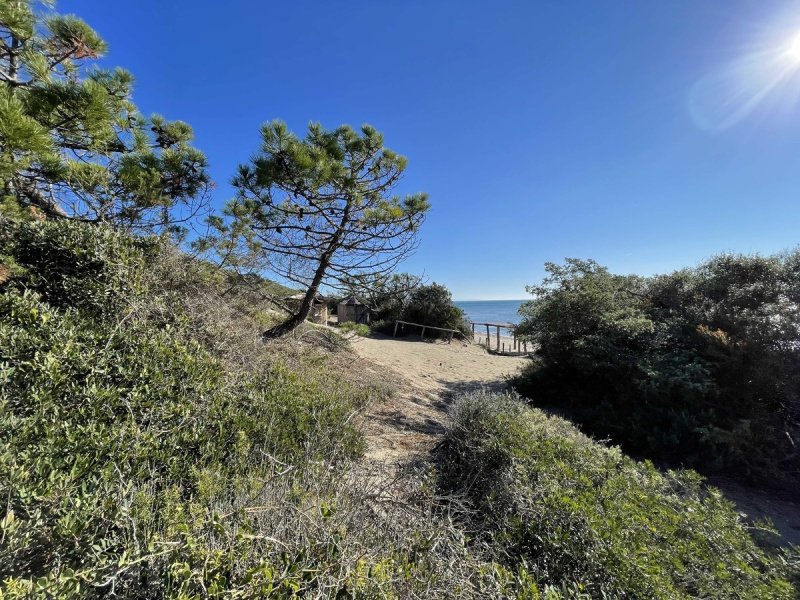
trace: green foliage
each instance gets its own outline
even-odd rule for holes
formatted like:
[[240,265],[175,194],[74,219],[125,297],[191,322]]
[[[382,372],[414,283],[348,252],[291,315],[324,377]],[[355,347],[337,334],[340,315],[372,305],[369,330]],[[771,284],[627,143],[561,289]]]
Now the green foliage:
[[451,410],[451,420],[442,448],[441,485],[447,493],[464,494],[474,512],[467,525],[479,533],[476,542],[490,543],[509,569],[523,567],[538,585],[569,586],[591,598],[795,598],[796,592],[784,576],[785,563],[767,555],[755,545],[733,507],[717,490],[701,486],[699,476],[690,472],[659,472],[648,462],[635,462],[616,449],[604,447],[581,435],[570,423],[527,407],[514,397],[478,392],[460,399]]
[[[409,322],[461,331],[465,335],[470,334],[470,328],[463,311],[453,304],[451,294],[447,288],[439,284],[433,283],[429,285],[418,286],[412,293],[402,312],[402,319]],[[432,330],[431,335],[435,336],[442,333]]]
[[346,322],[339,325],[339,330],[345,333],[351,333],[357,336],[367,336],[371,332],[369,325],[359,323],[351,322]]
[[[537,586],[524,568],[508,569],[466,546],[466,537],[441,510],[427,475],[405,475],[398,481],[381,471],[373,475],[347,463],[364,449],[361,437],[352,424],[355,413],[374,397],[387,393],[387,383],[342,375],[350,356],[312,351],[302,355],[289,339],[266,346],[259,336],[257,296],[230,290],[228,273],[184,256],[162,241],[131,237],[106,228],[65,221],[0,222],[2,263],[15,265],[13,277],[0,290],[0,554],[0,596],[11,599],[36,597],[211,598],[315,597],[378,598],[560,598],[570,591]],[[316,333],[330,330],[308,326],[295,341],[317,345]],[[386,486],[401,489],[403,501],[396,502]]]
[[[254,371],[233,371],[194,339],[187,318],[147,308],[158,299],[144,274],[163,251],[161,243],[121,235],[108,229],[67,222],[18,223],[2,221],[1,253],[23,266],[0,293],[0,519],[0,588],[9,597],[26,597],[32,593],[66,597],[114,593],[124,596],[152,597],[154,593],[187,598],[205,586],[222,594],[233,585],[275,586],[289,596],[295,578],[279,576],[288,565],[255,560],[240,522],[222,524],[215,508],[247,493],[277,465],[294,465],[358,455],[364,446],[359,434],[348,424],[354,411],[368,401],[373,390],[348,383],[321,364],[302,374],[278,362]],[[229,539],[229,551],[215,550],[217,537]],[[246,571],[249,564],[261,574]]]
[[0,155],[0,181],[5,182],[10,180],[18,170],[29,167],[37,156],[44,162],[52,162],[57,160],[49,133],[46,128],[26,113],[25,107],[20,98],[13,94],[11,89],[5,88],[0,90],[0,137],[3,141],[3,151]]
[[148,119],[140,115],[131,99],[133,77],[123,69],[105,70],[92,64],[107,51],[106,43],[88,25],[76,17],[35,10],[34,0],[0,2],[0,34],[4,41],[0,50],[0,182],[4,194],[50,214],[106,222],[129,227],[173,227],[197,211],[210,182],[204,155],[191,146],[192,129],[183,122],[169,122],[157,114]]
[[388,273],[415,247],[417,234],[429,207],[426,193],[398,196],[392,194],[406,167],[407,160],[385,147],[383,136],[371,126],[365,124],[358,131],[346,125],[327,131],[319,123],[312,123],[303,139],[288,131],[284,123],[275,120],[261,128],[262,143],[260,151],[248,164],[241,165],[233,182],[237,195],[225,209],[226,218],[214,217],[208,221],[214,233],[197,243],[199,249],[212,251],[238,267],[267,271],[311,291],[290,320],[270,333],[272,337],[291,331],[308,316],[314,294],[324,285],[341,286],[362,274]]
[[24,287],[41,295],[48,304],[59,308],[80,307],[82,312],[96,316],[114,317],[118,314],[131,295],[143,292],[144,266],[148,255],[154,255],[160,247],[158,240],[118,235],[107,227],[75,227],[67,222],[19,222],[0,218],[0,255],[10,256],[19,267],[25,270]]
[[772,484],[790,485],[800,470],[800,460],[793,443],[800,433],[800,406],[796,392],[800,383],[800,357],[796,334],[800,325],[800,259],[797,253],[770,258],[721,255],[693,269],[653,278],[614,275],[592,261],[568,260],[564,266],[547,264],[549,276],[541,285],[528,288],[535,298],[523,306],[518,334],[537,344],[538,361],[517,384],[517,388],[538,403],[563,407],[593,432],[655,458],[685,462],[706,470],[722,469],[738,471]]
[[388,321],[393,327],[393,320],[402,319],[403,308],[407,305],[412,294],[422,283],[421,277],[407,273],[383,274],[368,273],[370,274],[358,274],[348,277],[344,284],[346,292],[345,297],[354,296],[366,304],[371,310],[373,319],[377,321]]
[[[775,565],[754,548],[728,507],[715,493],[700,493],[692,479],[663,475],[586,441],[562,422],[543,442],[527,430],[544,417],[493,397],[496,412],[468,409],[470,400],[457,406],[457,428],[449,435],[438,484],[470,499],[468,510],[434,496],[433,472],[390,477],[347,465],[363,451],[363,440],[353,425],[355,414],[373,398],[387,394],[386,383],[343,376],[349,354],[299,353],[298,346],[318,346],[327,329],[308,326],[296,338],[267,345],[260,339],[258,293],[231,292],[229,274],[177,252],[162,240],[132,237],[107,228],[66,221],[0,222],[0,259],[13,273],[0,290],[0,559],[0,594],[4,598],[55,597],[195,598],[328,597],[373,598],[589,598],[598,590],[684,590],[696,577],[698,593],[718,587],[718,597],[736,586],[753,597],[790,597]],[[666,561],[673,560],[680,582],[664,574]],[[401,501],[387,491],[392,485],[402,490]],[[591,495],[599,488],[604,504]]]

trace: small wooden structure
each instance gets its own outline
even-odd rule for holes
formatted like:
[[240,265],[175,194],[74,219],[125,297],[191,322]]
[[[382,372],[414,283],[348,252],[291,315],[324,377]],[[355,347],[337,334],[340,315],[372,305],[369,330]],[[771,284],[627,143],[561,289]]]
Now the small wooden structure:
[[337,309],[337,315],[338,323],[351,322],[365,324],[369,324],[371,311],[370,308],[353,295],[339,302]]
[[[307,319],[318,324],[326,325],[328,321],[328,309],[326,300],[318,294],[314,299],[311,310]],[[298,310],[305,296],[302,292],[284,298],[284,302],[290,310]]]
[[399,325],[408,325],[422,328],[421,329],[421,339],[424,339],[425,331],[429,329],[447,332],[449,333],[448,340],[449,345],[452,341],[454,334],[461,334],[458,330],[437,327],[425,325],[399,320],[395,321],[395,329],[394,327],[393,337],[396,337]]

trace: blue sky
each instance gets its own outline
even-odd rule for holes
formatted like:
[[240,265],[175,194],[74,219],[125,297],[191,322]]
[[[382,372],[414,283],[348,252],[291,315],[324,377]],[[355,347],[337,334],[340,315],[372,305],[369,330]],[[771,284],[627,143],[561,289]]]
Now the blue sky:
[[423,228],[419,250],[402,268],[447,285],[457,299],[524,298],[524,286],[542,279],[543,263],[570,257],[593,258],[619,272],[648,274],[690,265],[721,251],[771,253],[797,245],[800,215],[800,59],[775,78],[775,54],[782,56],[800,29],[800,2],[775,0],[569,1],[306,1],[280,2],[172,0],[61,0],[58,11],[79,15],[103,35],[111,47],[104,64],[128,68],[136,77],[136,100],[142,110],[188,121],[195,128],[197,144],[209,157],[219,207],[232,195],[228,179],[257,148],[259,124],[278,117],[300,133],[312,119],[327,125],[371,123],[385,134],[386,145],[410,158],[401,191],[428,191],[433,208]]

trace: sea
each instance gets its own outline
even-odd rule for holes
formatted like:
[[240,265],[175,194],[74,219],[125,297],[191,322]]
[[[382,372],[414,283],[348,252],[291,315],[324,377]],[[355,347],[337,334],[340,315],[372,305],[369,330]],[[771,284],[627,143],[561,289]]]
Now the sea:
[[475,322],[480,322],[509,323],[516,324],[520,322],[519,308],[526,300],[477,300],[475,301],[454,301],[454,304],[463,310],[467,316],[468,320]]

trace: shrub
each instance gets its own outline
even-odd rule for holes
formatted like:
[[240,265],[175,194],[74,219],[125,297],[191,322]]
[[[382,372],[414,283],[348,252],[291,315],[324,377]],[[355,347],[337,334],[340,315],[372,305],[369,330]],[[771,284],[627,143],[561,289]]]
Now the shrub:
[[371,331],[380,333],[388,335],[392,335],[394,331],[395,323],[397,323],[393,320],[388,320],[383,319],[379,320],[370,322],[370,327]]
[[734,508],[716,489],[702,487],[700,477],[691,472],[659,472],[648,462],[637,462],[625,456],[616,448],[606,448],[583,436],[570,423],[525,406],[514,397],[478,392],[459,399],[452,408],[442,451],[440,483],[445,492],[466,496],[474,512],[467,525],[478,533],[476,540],[492,545],[508,569],[524,567],[538,585],[571,586],[592,597],[661,598],[795,598],[791,584],[783,577],[782,563],[766,555],[751,539]]
[[[251,558],[241,521],[222,522],[217,508],[251,496],[278,471],[323,462],[331,466],[361,453],[364,441],[351,424],[353,414],[369,401],[376,388],[348,383],[320,362],[306,364],[302,372],[274,360],[250,371],[237,369],[208,352],[218,347],[209,340],[195,341],[192,320],[180,314],[181,303],[169,304],[177,314],[164,313],[146,274],[159,244],[76,223],[2,223],[2,252],[25,268],[0,291],[0,495],[4,500],[0,517],[0,590],[10,597],[112,595],[149,597],[205,588],[224,590],[256,577],[244,567],[283,570],[279,557]],[[232,544],[225,553],[215,544],[220,535]]]
[[339,330],[346,334],[349,333],[358,336],[365,336],[369,335],[370,331],[369,325],[359,323],[351,322],[346,322],[339,325]]
[[548,265],[549,276],[541,285],[528,288],[535,298],[523,306],[518,334],[537,344],[537,362],[515,383],[518,390],[539,404],[561,406],[590,431],[657,459],[686,463],[709,471],[722,469],[742,473],[770,484],[795,485],[800,471],[800,458],[791,441],[800,438],[800,401],[796,391],[800,385],[800,347],[797,343],[800,329],[800,253],[775,258],[720,256],[694,269],[652,278],[614,275],[593,261],[568,260],[565,265]]
[[11,257],[19,270],[26,274],[17,277],[25,283],[25,288],[39,293],[48,304],[60,308],[79,307],[83,311],[97,317],[116,316],[132,295],[141,294],[147,258],[155,255],[162,245],[157,238],[144,238],[120,235],[107,226],[76,226],[67,221],[27,222],[13,221],[0,217],[0,256]]
[[[451,295],[447,288],[434,282],[433,284],[420,286],[415,289],[403,310],[402,320],[423,325],[457,330],[466,335],[470,333],[470,328],[463,311],[453,304]],[[431,331],[431,335],[435,337],[442,332]]]

